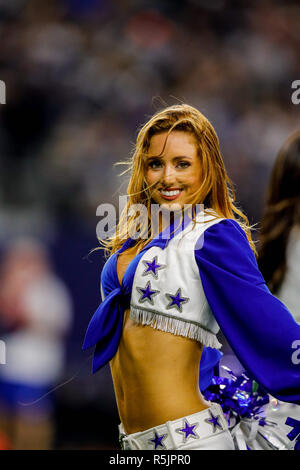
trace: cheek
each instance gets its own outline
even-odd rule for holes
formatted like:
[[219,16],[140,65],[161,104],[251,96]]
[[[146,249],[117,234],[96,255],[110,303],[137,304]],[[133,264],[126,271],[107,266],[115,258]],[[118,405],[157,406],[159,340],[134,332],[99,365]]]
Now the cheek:
[[193,184],[196,185],[197,185],[201,184],[202,180],[202,173],[201,168],[198,164],[194,169],[193,174],[191,175],[193,180]]
[[159,179],[160,178],[158,172],[154,172],[150,170],[149,169],[146,173],[146,176],[145,176],[147,184],[150,185],[151,185],[157,182]]
[[193,173],[194,174],[189,175],[189,176],[186,181],[186,182],[191,189],[192,187],[192,191],[193,190],[197,189],[201,184],[201,176],[202,175]]

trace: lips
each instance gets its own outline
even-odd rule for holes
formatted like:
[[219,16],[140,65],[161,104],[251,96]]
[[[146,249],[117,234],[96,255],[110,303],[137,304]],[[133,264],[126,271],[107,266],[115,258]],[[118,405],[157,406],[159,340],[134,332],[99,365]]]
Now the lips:
[[164,190],[162,189],[159,190],[159,191],[162,197],[167,200],[172,200],[177,199],[180,195],[182,191],[182,189],[178,188],[169,188]]

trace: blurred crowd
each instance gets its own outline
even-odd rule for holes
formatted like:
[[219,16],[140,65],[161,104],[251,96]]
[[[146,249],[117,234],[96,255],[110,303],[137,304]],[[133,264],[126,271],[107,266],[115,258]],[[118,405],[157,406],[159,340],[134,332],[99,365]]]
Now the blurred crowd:
[[9,244],[2,259],[0,278],[0,324],[5,333],[2,337],[7,353],[6,363],[0,368],[0,430],[4,430],[13,449],[48,449],[52,447],[54,438],[53,413],[53,394],[48,394],[62,376],[65,352],[63,339],[71,326],[72,304],[68,290],[52,271],[51,263],[44,247],[36,241],[22,238]]
[[[299,127],[299,107],[291,103],[292,82],[300,77],[300,4],[294,1],[168,0],[53,0],[49,2],[34,0],[0,0],[0,79],[6,83],[6,105],[0,105],[0,234],[1,270],[10,278],[16,257],[8,261],[11,248],[5,245],[12,235],[35,235],[46,243],[54,242],[58,228],[70,219],[77,231],[72,254],[81,257],[96,245],[96,207],[103,202],[118,203],[118,194],[126,194],[126,181],[118,178],[119,168],[112,167],[114,163],[128,158],[133,149],[138,127],[152,114],[163,106],[183,102],[193,105],[209,118],[218,133],[227,170],[236,187],[238,201],[253,223],[261,218],[266,183],[277,153],[284,140]],[[50,310],[63,312],[62,323],[53,327],[56,333],[47,339],[62,346],[71,323],[72,300],[75,307],[75,319],[81,317],[81,335],[92,312],[87,304],[88,288],[79,293],[75,287],[84,282],[82,272],[73,270],[71,262],[61,263],[60,276],[70,280],[70,293],[59,279],[49,281],[40,299]],[[29,334],[24,325],[7,325],[9,309],[1,306],[2,328],[7,334],[21,330],[27,339]],[[82,393],[95,399],[101,395],[104,403],[111,390],[85,387]],[[97,290],[99,279],[90,275],[88,283],[94,295],[94,306],[99,299]],[[52,305],[47,299],[53,289],[59,289],[61,305]],[[36,248],[42,266],[50,272],[44,252],[44,248]],[[84,238],[84,227],[88,227],[89,235],[94,241],[92,247]],[[55,374],[41,385],[46,388],[55,384]],[[51,428],[48,419],[45,434],[50,443]],[[61,355],[56,365],[57,370],[65,364]],[[83,299],[81,304],[75,297],[80,294]],[[70,237],[66,249],[72,250]]]
[[[48,3],[35,0],[2,0],[0,4],[1,22],[0,78],[5,81],[7,88],[7,104],[1,108],[0,126],[1,206],[30,206],[56,217],[70,215],[84,219],[95,218],[95,209],[102,202],[116,202],[120,183],[112,163],[128,158],[133,146],[137,127],[151,114],[165,103],[187,102],[197,107],[212,121],[220,138],[223,154],[229,173],[236,185],[244,208],[257,220],[259,216],[265,180],[281,143],[299,124],[299,110],[291,101],[291,83],[299,77],[300,7],[298,2],[251,1],[201,0],[176,1],[94,0],[56,0]],[[125,193],[125,184],[120,191]]]

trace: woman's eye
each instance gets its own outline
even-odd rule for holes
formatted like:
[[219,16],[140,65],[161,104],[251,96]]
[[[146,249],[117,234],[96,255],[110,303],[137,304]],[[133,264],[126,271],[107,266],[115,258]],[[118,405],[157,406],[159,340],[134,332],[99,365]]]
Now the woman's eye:
[[161,162],[158,160],[151,160],[153,161],[149,162],[148,166],[152,169],[155,169],[160,167],[161,166]]
[[179,162],[178,166],[181,168],[186,168],[191,165],[190,164],[190,163],[186,161],[181,161],[183,162]]
[[[161,168],[161,166],[164,164],[159,160],[153,160],[148,163],[148,167],[152,169],[156,169]],[[181,161],[177,163],[176,162],[176,167],[180,169],[182,169],[186,168],[190,166],[190,163],[186,161]]]

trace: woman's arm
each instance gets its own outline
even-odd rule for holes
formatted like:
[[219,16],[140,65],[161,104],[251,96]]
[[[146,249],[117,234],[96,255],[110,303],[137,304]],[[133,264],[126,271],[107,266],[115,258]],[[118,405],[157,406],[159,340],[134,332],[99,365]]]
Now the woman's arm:
[[231,219],[226,219],[207,229],[204,234],[204,242],[202,248],[194,252],[206,298],[214,315],[230,345],[247,372],[271,394],[281,400],[300,404],[300,364],[295,363],[295,341],[300,340],[300,326],[295,321],[286,307],[270,293],[258,268],[256,260],[245,234],[237,222]]

